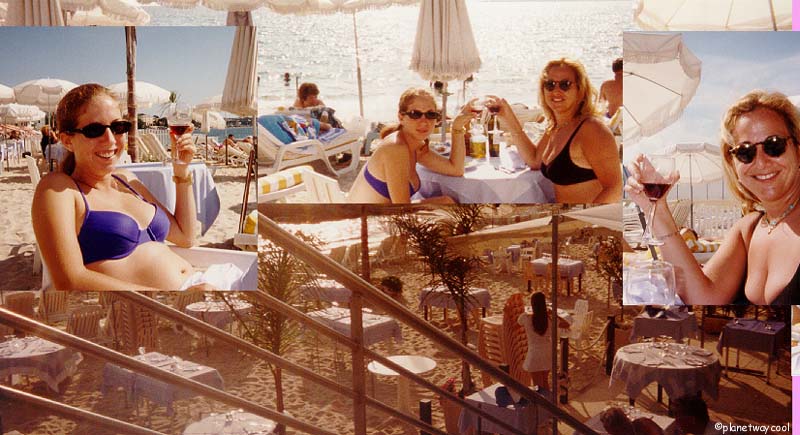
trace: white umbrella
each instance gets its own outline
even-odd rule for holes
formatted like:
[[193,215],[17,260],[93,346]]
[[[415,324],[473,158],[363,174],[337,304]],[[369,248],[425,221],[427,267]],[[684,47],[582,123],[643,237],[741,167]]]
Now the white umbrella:
[[[136,95],[135,96],[136,105],[141,108],[148,108],[156,105],[168,103],[170,99],[171,92],[151,83],[142,81],[136,81],[135,86]],[[108,87],[119,102],[127,102],[128,83],[126,81],[111,85]]]
[[201,5],[214,10],[235,11],[251,11],[264,6],[265,0],[140,0],[140,3],[144,3],[149,4],[153,3],[168,7],[185,9],[197,7]]
[[634,19],[641,28],[647,30],[671,31],[678,30],[740,30],[744,31],[761,30],[792,30],[792,0],[638,0],[635,6]]
[[15,102],[15,97],[13,89],[7,86],[0,84],[0,104],[4,104],[11,103]]
[[8,7],[5,23],[6,26],[64,26],[63,14],[59,0],[9,0]]
[[70,90],[77,86],[75,83],[59,79],[43,78],[25,82],[17,85],[14,88],[15,96],[18,103],[23,104],[35,105],[44,111],[50,113],[54,112],[61,98]]
[[200,103],[193,107],[193,112],[201,112],[211,110],[219,110],[221,106],[222,94],[218,94],[204,100]]
[[[429,81],[444,81],[442,115],[446,120],[446,99],[447,93],[446,82],[453,80],[464,80],[480,68],[481,62],[470,23],[465,0],[424,0],[421,4],[410,69],[419,73],[422,78]],[[446,134],[446,124],[442,125],[442,143]]]
[[268,8],[277,13],[303,15],[315,14],[348,13],[352,14],[356,62],[356,68],[359,102],[359,112],[362,119],[364,117],[363,102],[363,94],[356,19],[356,12],[366,9],[375,9],[398,5],[418,4],[420,0],[264,0]]
[[148,23],[150,19],[149,15],[145,11],[136,0],[60,0],[63,10],[75,13],[79,11],[84,11],[76,14],[70,21],[70,25],[78,25],[78,23],[85,23],[89,25],[142,25]]
[[5,123],[34,122],[45,118],[45,113],[36,106],[19,104],[15,103],[6,104],[0,105],[0,118]]
[[220,112],[211,110],[207,110],[199,112],[193,110],[192,116],[193,120],[201,124],[201,131],[207,133],[212,129],[217,129],[221,130],[227,128],[226,121]]
[[630,146],[643,137],[653,135],[679,118],[695,93],[700,81],[702,63],[683,43],[681,34],[654,34],[626,32],[623,36],[623,56],[624,60],[623,73],[623,146]]
[[238,26],[236,30],[231,52],[225,84],[221,101],[221,110],[241,115],[252,116],[257,115],[256,82],[257,78],[256,67],[257,46],[256,37],[256,28],[251,26]]
[[674,158],[676,170],[681,174],[679,184],[689,184],[690,188],[690,222],[692,229],[694,224],[693,217],[693,186],[696,184],[703,184],[722,179],[723,177],[722,159],[719,147],[706,143],[681,143],[669,147],[664,150],[663,154]]

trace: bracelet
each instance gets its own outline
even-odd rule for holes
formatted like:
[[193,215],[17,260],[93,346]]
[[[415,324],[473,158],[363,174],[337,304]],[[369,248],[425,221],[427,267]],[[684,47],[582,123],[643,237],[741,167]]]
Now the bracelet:
[[465,134],[466,132],[466,128],[464,127],[461,128],[451,127],[451,134]]
[[680,235],[680,229],[674,231],[664,235],[656,236],[657,239],[665,239]]
[[191,172],[185,177],[180,177],[173,175],[172,180],[174,183],[179,184],[192,184],[193,182],[193,175]]

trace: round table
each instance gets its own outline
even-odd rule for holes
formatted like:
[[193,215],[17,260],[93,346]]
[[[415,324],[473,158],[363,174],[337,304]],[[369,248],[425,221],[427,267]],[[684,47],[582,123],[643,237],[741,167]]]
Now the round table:
[[192,423],[184,430],[183,435],[267,435],[272,434],[276,427],[276,423],[268,419],[253,414],[240,411],[233,411],[222,414],[213,414],[199,421]]
[[[398,394],[397,403],[400,410],[409,414],[412,406],[411,402],[410,385],[409,379],[405,376],[401,376],[393,370],[376,361],[371,361],[366,368],[374,375],[393,376],[399,376],[397,394]],[[433,370],[436,366],[436,362],[432,359],[424,356],[408,355],[397,355],[386,357],[391,361],[415,374],[421,374]],[[374,376],[373,378],[373,393],[374,391]]]
[[16,374],[23,374],[36,376],[47,384],[49,388],[59,393],[58,383],[71,376],[77,371],[77,366],[82,360],[81,354],[63,346],[34,336],[22,338],[16,338],[0,343],[0,377],[10,376]]
[[[233,321],[233,313],[227,303],[223,301],[201,301],[190,304],[185,307],[185,312],[189,315],[221,329]],[[235,300],[230,302],[234,311],[241,316],[248,314],[252,308],[252,304],[239,300]]]

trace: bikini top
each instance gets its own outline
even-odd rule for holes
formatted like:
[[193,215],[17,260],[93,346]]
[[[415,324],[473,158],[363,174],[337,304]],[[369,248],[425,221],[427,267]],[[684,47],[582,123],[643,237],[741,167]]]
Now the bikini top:
[[[369,171],[367,165],[364,171],[364,175],[365,179],[370,186],[378,193],[387,199],[391,199],[389,191],[387,182],[379,180],[372,175]],[[410,196],[412,196],[419,190],[414,188],[413,184],[409,181],[409,188]]]
[[[155,204],[151,203],[155,209],[155,214],[146,228],[140,229],[137,222],[131,216],[115,211],[92,211],[79,184],[75,181],[77,187],[84,201],[86,211],[78,236],[78,240],[82,255],[84,264],[89,264],[97,261],[124,258],[131,254],[139,245],[151,241],[164,242],[170,228],[170,222],[165,212]],[[143,201],[148,202],[127,183],[117,176],[111,175],[124,185]]]
[[583,124],[586,120],[585,118],[574,131],[561,151],[553,160],[550,164],[541,163],[541,171],[543,175],[557,185],[569,185],[576,184],[587,181],[597,179],[594,170],[580,167],[574,164],[569,155],[571,143]]

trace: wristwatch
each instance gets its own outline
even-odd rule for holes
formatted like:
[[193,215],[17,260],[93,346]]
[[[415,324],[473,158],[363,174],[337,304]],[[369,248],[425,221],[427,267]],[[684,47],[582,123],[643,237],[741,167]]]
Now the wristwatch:
[[191,172],[185,177],[180,177],[173,175],[172,180],[174,183],[179,184],[192,184],[193,182],[193,175]]

